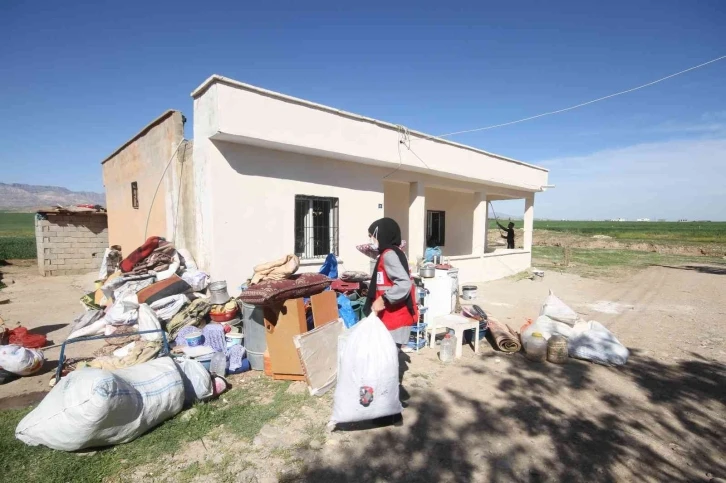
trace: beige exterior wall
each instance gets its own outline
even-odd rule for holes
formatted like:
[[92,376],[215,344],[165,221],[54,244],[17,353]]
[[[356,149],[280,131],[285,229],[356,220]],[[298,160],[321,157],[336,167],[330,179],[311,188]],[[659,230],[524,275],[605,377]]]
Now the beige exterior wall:
[[460,256],[472,254],[473,212],[473,194],[432,188],[426,188],[425,192],[426,202],[426,211],[445,211],[445,245],[441,248],[445,256]]
[[[109,244],[121,245],[124,254],[128,254],[143,243],[146,237],[154,235],[169,237],[169,227],[167,196],[170,195],[167,182],[162,182],[154,198],[155,192],[162,178],[162,174],[173,153],[183,139],[183,127],[182,114],[177,111],[168,111],[151,123],[103,162],[103,176],[108,214]],[[136,182],[138,186],[138,209],[132,206],[131,182]]]
[[45,219],[36,219],[35,224],[39,271],[44,276],[49,276],[75,274],[84,274],[100,268],[105,250],[109,245],[107,223],[107,218],[105,214],[90,214],[86,213],[66,214],[48,214],[43,215]]

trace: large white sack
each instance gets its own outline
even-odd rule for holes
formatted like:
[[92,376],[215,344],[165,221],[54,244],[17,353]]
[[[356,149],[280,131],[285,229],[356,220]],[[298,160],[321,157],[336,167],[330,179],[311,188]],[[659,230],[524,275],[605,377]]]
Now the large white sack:
[[107,321],[103,318],[93,322],[93,323],[71,333],[67,338],[67,340],[74,339],[81,337],[97,335],[103,334],[107,325]]
[[338,378],[334,398],[334,406],[330,424],[361,421],[398,414],[402,412],[399,394],[398,350],[388,330],[376,315],[372,314],[351,328],[342,350]]
[[41,369],[45,360],[43,352],[40,350],[26,348],[22,346],[13,344],[0,346],[0,367],[7,371],[20,376],[29,376]]
[[577,323],[573,330],[573,335],[568,342],[569,357],[587,360],[605,365],[622,365],[626,364],[629,357],[629,350],[605,327],[601,324],[595,321]]
[[90,368],[76,370],[61,380],[40,403],[37,407],[20,421],[15,432],[16,438],[31,446],[44,445],[53,449],[68,451],[130,442],[153,427],[174,416],[182,409],[184,401],[184,386],[181,373],[172,359],[165,357],[123,369],[112,371]]
[[540,311],[540,315],[545,315],[554,320],[568,324],[571,326],[575,324],[579,318],[576,312],[552,293],[551,289],[548,296],[545,300]]
[[573,335],[573,328],[565,323],[555,321],[546,316],[542,315],[537,318],[535,322],[527,327],[521,334],[522,341],[529,338],[533,332],[540,332],[546,341],[553,335],[560,335],[569,338]]
[[118,298],[106,313],[104,319],[107,324],[116,325],[133,325],[137,323],[139,306],[138,299],[136,294],[131,294],[122,298]]

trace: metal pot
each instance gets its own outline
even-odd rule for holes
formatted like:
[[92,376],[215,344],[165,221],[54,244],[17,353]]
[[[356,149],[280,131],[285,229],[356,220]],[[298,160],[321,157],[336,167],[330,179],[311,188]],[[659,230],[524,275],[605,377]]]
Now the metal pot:
[[423,278],[434,278],[435,276],[435,267],[433,266],[427,266],[425,267],[421,267],[419,270],[419,275]]

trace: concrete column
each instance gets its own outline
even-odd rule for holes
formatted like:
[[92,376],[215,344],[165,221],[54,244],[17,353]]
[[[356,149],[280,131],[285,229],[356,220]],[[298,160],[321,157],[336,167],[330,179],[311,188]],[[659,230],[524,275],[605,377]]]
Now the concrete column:
[[525,197],[524,224],[524,233],[523,246],[524,250],[531,251],[532,247],[533,233],[534,209],[534,192]]
[[408,253],[409,261],[415,264],[418,257],[423,257],[425,249],[426,227],[425,184],[416,182],[409,185],[409,201],[408,224]]
[[473,229],[472,254],[479,255],[486,253],[487,244],[488,212],[487,193],[484,191],[474,192],[473,211]]

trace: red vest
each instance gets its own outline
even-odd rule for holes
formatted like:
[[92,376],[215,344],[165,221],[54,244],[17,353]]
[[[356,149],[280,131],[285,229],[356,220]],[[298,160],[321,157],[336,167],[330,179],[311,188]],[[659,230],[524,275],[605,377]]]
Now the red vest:
[[[410,297],[413,303],[414,311],[414,315],[410,314],[405,300],[393,305],[389,304],[386,300],[386,308],[378,315],[388,330],[392,331],[402,327],[414,325],[419,315],[416,300],[416,286],[412,284]],[[387,249],[378,258],[377,265],[376,298],[381,297],[389,289],[394,285],[388,276],[385,270],[383,260],[383,256]]]

